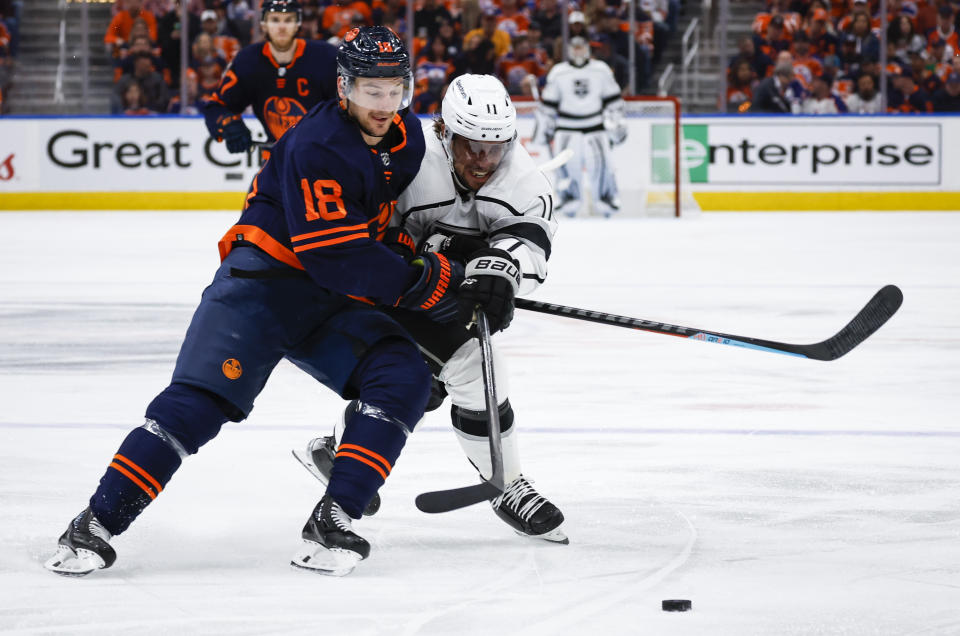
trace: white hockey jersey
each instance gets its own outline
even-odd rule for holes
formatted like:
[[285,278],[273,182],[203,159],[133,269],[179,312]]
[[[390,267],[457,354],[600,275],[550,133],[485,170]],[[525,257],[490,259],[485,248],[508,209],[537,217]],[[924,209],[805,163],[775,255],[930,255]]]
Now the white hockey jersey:
[[541,95],[541,102],[547,114],[556,117],[556,130],[594,131],[603,129],[603,110],[612,104],[621,100],[621,90],[609,66],[600,60],[591,59],[583,67],[576,67],[566,61],[553,66],[546,78],[546,83]]
[[554,203],[552,185],[520,143],[516,141],[488,181],[476,192],[458,192],[443,146],[433,129],[433,121],[424,121],[426,152],[418,174],[401,195],[391,223],[403,227],[420,247],[424,240],[438,233],[446,235],[461,234],[483,238],[493,247],[508,251],[519,263],[523,278],[517,295],[529,294],[544,281],[557,223],[553,213]]

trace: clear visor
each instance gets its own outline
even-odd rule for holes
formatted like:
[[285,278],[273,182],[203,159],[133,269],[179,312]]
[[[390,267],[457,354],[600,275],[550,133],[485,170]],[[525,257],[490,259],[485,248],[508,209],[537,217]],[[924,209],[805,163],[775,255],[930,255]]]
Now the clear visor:
[[344,77],[343,88],[344,97],[357,106],[362,108],[379,112],[396,112],[408,106],[412,100],[414,86],[412,74],[404,77],[376,78],[358,77]]
[[452,150],[455,162],[477,167],[492,171],[499,165],[513,146],[513,140],[502,142],[492,142],[471,140],[459,135],[454,135],[452,141]]

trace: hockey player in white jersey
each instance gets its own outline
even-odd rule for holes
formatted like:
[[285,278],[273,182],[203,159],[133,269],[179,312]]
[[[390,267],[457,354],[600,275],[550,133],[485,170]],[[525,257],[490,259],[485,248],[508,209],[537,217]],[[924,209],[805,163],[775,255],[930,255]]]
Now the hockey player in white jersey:
[[[457,438],[469,461],[488,480],[492,473],[480,350],[474,329],[463,328],[477,303],[484,307],[493,332],[506,328],[512,319],[515,294],[526,295],[543,283],[557,225],[551,184],[517,139],[515,109],[502,82],[490,75],[466,75],[456,78],[445,92],[439,120],[425,122],[426,154],[417,177],[401,195],[385,240],[412,258],[424,251],[438,252],[465,265],[466,279],[459,292],[462,321],[441,325],[419,319],[414,313],[396,309],[388,312],[414,336],[436,380],[429,410],[439,407],[447,394],[452,400],[451,416]],[[557,507],[540,494],[522,474],[514,415],[508,396],[507,375],[502,358],[494,346],[494,362],[502,437],[505,492],[491,502],[494,512],[520,534],[567,544],[568,540],[562,529],[563,515]],[[313,439],[300,459],[321,481],[328,477],[341,432],[343,417],[333,436]],[[376,497],[364,514],[373,514],[381,503]],[[358,408],[353,402],[347,410]]]
[[537,137],[548,143],[553,139],[556,154],[570,147],[575,154],[558,172],[558,193],[561,198],[556,212],[574,217],[581,208],[584,195],[584,168],[587,172],[595,213],[608,217],[619,211],[620,204],[614,166],[611,160],[611,146],[620,144],[626,139],[627,130],[623,118],[623,102],[620,89],[609,66],[604,62],[590,58],[590,45],[583,37],[573,37],[568,46],[568,61],[556,64],[548,73],[542,94],[541,107],[537,115],[538,125]]

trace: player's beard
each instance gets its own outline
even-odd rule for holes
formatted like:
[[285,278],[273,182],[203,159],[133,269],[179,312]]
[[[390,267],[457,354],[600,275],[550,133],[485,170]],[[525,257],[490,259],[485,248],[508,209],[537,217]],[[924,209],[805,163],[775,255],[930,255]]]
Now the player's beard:
[[379,115],[383,114],[388,116],[388,120],[382,131],[374,129],[372,125],[374,122],[366,118],[361,118],[354,109],[355,105],[348,100],[348,106],[347,113],[350,117],[357,125],[366,136],[377,138],[381,138],[385,136],[389,129],[390,122],[392,122],[393,114],[384,112],[373,111],[365,109],[369,117],[375,113]]

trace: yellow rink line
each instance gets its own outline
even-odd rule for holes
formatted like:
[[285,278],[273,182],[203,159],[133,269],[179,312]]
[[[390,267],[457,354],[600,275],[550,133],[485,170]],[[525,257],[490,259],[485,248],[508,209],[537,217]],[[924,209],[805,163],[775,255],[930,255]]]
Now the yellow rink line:
[[239,211],[243,205],[246,192],[227,192],[51,192],[35,193],[0,193],[0,210],[235,210]]
[[[706,192],[701,191],[693,194],[702,211],[891,211],[902,210],[921,211],[925,210],[960,211],[960,192]],[[245,193],[235,192],[76,192],[0,193],[0,210],[239,210],[243,204]]]
[[960,192],[769,192],[700,192],[693,195],[702,211],[898,211],[902,210],[919,211],[960,211]]

